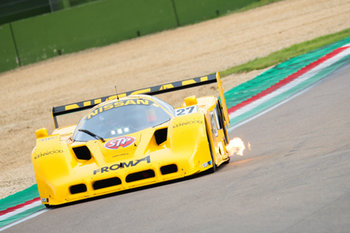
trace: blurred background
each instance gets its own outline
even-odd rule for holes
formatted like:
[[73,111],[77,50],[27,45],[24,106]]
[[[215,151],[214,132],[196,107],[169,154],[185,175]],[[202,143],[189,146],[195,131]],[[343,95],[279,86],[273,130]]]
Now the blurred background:
[[98,1],[96,0],[0,0],[0,25],[13,21],[34,16],[42,14],[57,11],[66,8],[72,7],[92,1]]
[[241,9],[249,5],[259,3],[270,3],[278,0],[127,0],[8,0],[0,0],[0,72],[2,72],[64,54],[71,53],[90,48],[99,47],[145,35],[194,23],[224,15],[230,12]]

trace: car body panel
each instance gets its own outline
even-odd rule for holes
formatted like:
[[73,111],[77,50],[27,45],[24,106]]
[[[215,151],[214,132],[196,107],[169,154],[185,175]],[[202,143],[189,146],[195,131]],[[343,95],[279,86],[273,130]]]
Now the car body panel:
[[[202,172],[216,167],[229,160],[229,155],[226,149],[228,138],[223,111],[219,99],[213,95],[199,98],[193,97],[186,99],[182,105],[174,112],[183,112],[192,106],[197,110],[175,116],[166,109],[171,117],[170,120],[161,124],[128,134],[99,140],[95,139],[86,141],[73,141],[72,136],[78,126],[74,125],[55,129],[52,135],[47,135],[46,130],[38,130],[36,145],[32,154],[32,160],[40,196],[43,204],[52,205],[58,205],[116,192],[145,186],[181,178]],[[96,106],[88,112],[86,116],[100,107],[109,104],[134,100],[140,98],[156,101],[153,97],[144,95],[133,95],[118,99],[114,99]]]

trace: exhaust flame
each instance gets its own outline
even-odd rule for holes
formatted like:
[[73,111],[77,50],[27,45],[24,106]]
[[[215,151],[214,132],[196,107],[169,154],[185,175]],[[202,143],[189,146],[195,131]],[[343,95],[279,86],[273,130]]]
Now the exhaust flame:
[[[226,148],[229,152],[231,156],[236,155],[242,156],[244,155],[244,151],[246,148],[246,147],[242,139],[238,137],[236,137],[232,139],[226,147]],[[250,143],[248,143],[248,148],[250,151]]]

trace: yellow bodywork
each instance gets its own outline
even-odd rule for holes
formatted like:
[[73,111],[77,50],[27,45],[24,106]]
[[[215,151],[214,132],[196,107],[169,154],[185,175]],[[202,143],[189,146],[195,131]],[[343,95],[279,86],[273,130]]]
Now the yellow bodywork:
[[[127,136],[135,139],[132,145],[115,150],[111,150],[105,147],[105,143],[114,138],[110,138],[103,142],[99,140],[93,140],[86,142],[74,142],[71,138],[76,126],[63,127],[55,130],[52,135],[48,135],[46,129],[40,129],[36,131],[37,140],[32,156],[33,164],[40,196],[43,204],[52,205],[58,205],[106,194],[181,178],[202,172],[209,169],[215,170],[216,167],[229,160],[229,155],[226,149],[229,140],[226,128],[228,123],[225,117],[226,106],[222,107],[217,97],[211,96],[198,98],[192,96],[185,99],[181,107],[195,106],[198,110],[194,113],[172,117],[170,121],[163,124],[136,132]],[[166,138],[159,143],[157,139],[158,132]],[[142,98],[151,98],[144,95]],[[136,97],[127,96],[131,99]]]

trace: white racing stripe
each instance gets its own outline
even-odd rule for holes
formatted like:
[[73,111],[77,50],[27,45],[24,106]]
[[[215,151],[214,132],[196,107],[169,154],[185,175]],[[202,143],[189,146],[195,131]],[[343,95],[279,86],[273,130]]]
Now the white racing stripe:
[[284,104],[288,102],[298,96],[308,91],[318,84],[319,81],[309,87],[301,91],[294,95],[293,95],[277,104],[274,105],[259,113],[258,114],[251,117],[235,125],[231,126],[228,130],[230,132],[239,127],[261,116]]
[[[320,64],[306,73],[297,78],[289,83],[279,88],[271,93],[264,96],[234,112],[229,115],[230,119],[232,119],[252,110],[258,106],[262,104],[283,93],[288,91],[296,86],[301,83],[312,77],[321,71],[325,68],[335,63],[342,58],[350,54],[350,48],[348,48],[331,58]],[[346,47],[350,44],[346,44],[348,45],[342,47]]]
[[5,230],[11,227],[23,222],[28,220],[48,211],[48,209],[44,209],[42,210],[41,210],[30,215],[24,218],[12,223],[7,225],[2,228],[0,228],[0,232]]
[[0,217],[0,221],[2,221],[13,216],[18,214],[35,207],[42,205],[41,201],[39,200],[40,201],[36,201],[30,204],[26,205],[11,212],[5,214],[1,216]]

